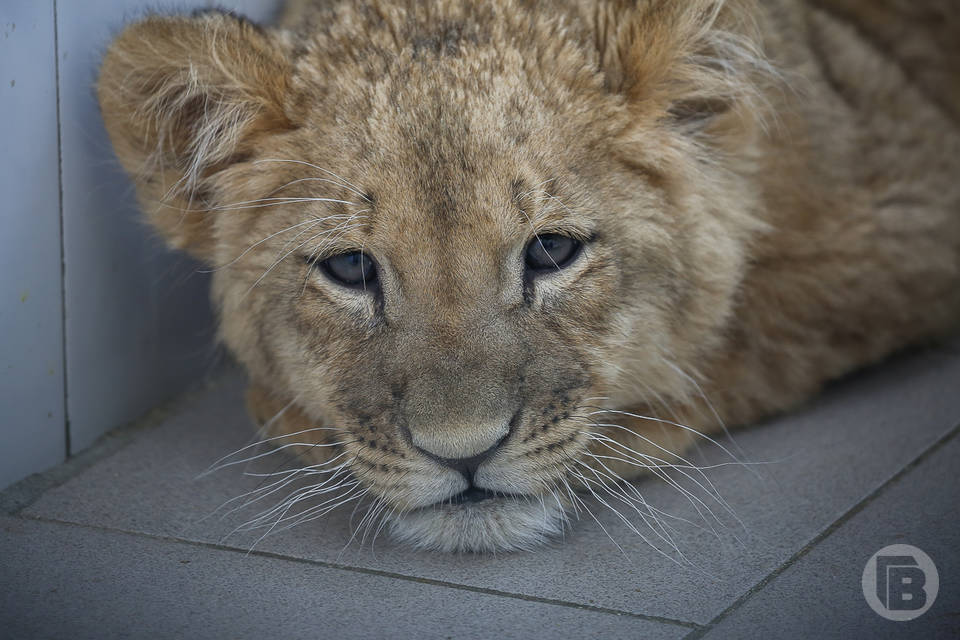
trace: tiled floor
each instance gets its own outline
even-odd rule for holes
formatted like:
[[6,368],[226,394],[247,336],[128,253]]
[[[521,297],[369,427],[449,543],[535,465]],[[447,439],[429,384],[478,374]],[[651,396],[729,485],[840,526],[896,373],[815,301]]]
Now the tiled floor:
[[[706,472],[727,505],[688,484],[704,514],[708,507],[725,524],[707,528],[684,494],[653,478],[636,485],[651,505],[692,522],[676,521],[674,539],[691,566],[682,566],[653,550],[612,513],[593,502],[596,520],[584,515],[559,543],[536,552],[487,556],[418,553],[393,544],[386,535],[349,540],[363,512],[347,509],[259,540],[260,533],[229,533],[254,513],[213,514],[220,504],[257,486],[262,479],[244,475],[242,465],[197,478],[214,460],[249,443],[252,433],[242,407],[242,376],[230,371],[210,387],[106,439],[97,449],[44,476],[32,478],[0,495],[0,634],[4,637],[108,638],[112,637],[347,638],[613,638],[960,637],[960,477],[960,346],[903,357],[837,384],[805,410],[735,434],[737,458],[757,464],[717,466]],[[928,613],[911,622],[889,622],[868,608],[861,589],[861,572],[872,553],[894,542],[915,545],[932,557],[940,573],[939,595]],[[730,462],[719,448],[705,445],[694,457],[707,466]],[[254,462],[254,469],[272,471],[282,461],[274,454]]]

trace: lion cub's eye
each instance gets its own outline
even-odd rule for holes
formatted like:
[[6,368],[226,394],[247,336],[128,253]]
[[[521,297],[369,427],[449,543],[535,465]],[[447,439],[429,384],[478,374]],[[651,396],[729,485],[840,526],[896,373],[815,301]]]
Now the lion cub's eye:
[[319,268],[333,281],[343,286],[354,288],[367,288],[377,281],[377,272],[374,262],[365,254],[359,251],[355,251],[334,256],[318,263]]
[[562,269],[570,265],[580,253],[581,242],[571,237],[558,234],[545,234],[534,237],[528,244],[525,254],[525,262],[528,269],[534,272]]

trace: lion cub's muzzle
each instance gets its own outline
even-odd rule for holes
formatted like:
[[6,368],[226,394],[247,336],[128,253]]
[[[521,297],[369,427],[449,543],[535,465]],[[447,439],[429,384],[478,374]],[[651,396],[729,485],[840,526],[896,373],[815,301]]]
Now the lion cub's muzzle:
[[470,502],[472,503],[481,502],[499,495],[486,488],[478,486],[475,481],[476,474],[481,465],[494,455],[509,435],[514,422],[512,420],[506,430],[491,446],[477,454],[468,457],[448,458],[441,457],[429,450],[423,448],[414,442],[415,448],[422,454],[440,464],[456,471],[462,475],[467,484],[467,488],[449,500],[454,504]]

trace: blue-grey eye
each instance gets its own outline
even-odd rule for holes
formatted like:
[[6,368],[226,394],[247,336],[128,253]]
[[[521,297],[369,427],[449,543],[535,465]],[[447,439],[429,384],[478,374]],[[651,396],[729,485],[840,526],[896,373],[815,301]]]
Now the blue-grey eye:
[[377,281],[377,271],[374,262],[364,253],[360,251],[353,251],[331,257],[318,263],[321,270],[333,281],[343,286],[354,288],[368,288]]
[[574,238],[559,234],[544,234],[534,237],[528,244],[525,254],[525,262],[527,269],[533,272],[539,272],[562,269],[570,265],[579,255],[582,243]]

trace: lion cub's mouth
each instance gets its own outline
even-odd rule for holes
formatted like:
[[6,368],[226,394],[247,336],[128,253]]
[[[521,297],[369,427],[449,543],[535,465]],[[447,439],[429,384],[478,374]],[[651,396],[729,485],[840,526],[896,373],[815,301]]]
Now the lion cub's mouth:
[[538,496],[497,492],[471,487],[445,500],[395,515],[389,523],[394,537],[419,549],[449,552],[488,552],[532,549],[545,543],[562,532],[565,520],[562,504],[546,502]]
[[489,490],[473,486],[445,500],[441,501],[433,506],[448,505],[462,505],[486,502],[492,500],[514,498],[523,498],[526,497],[518,494],[499,492]]

